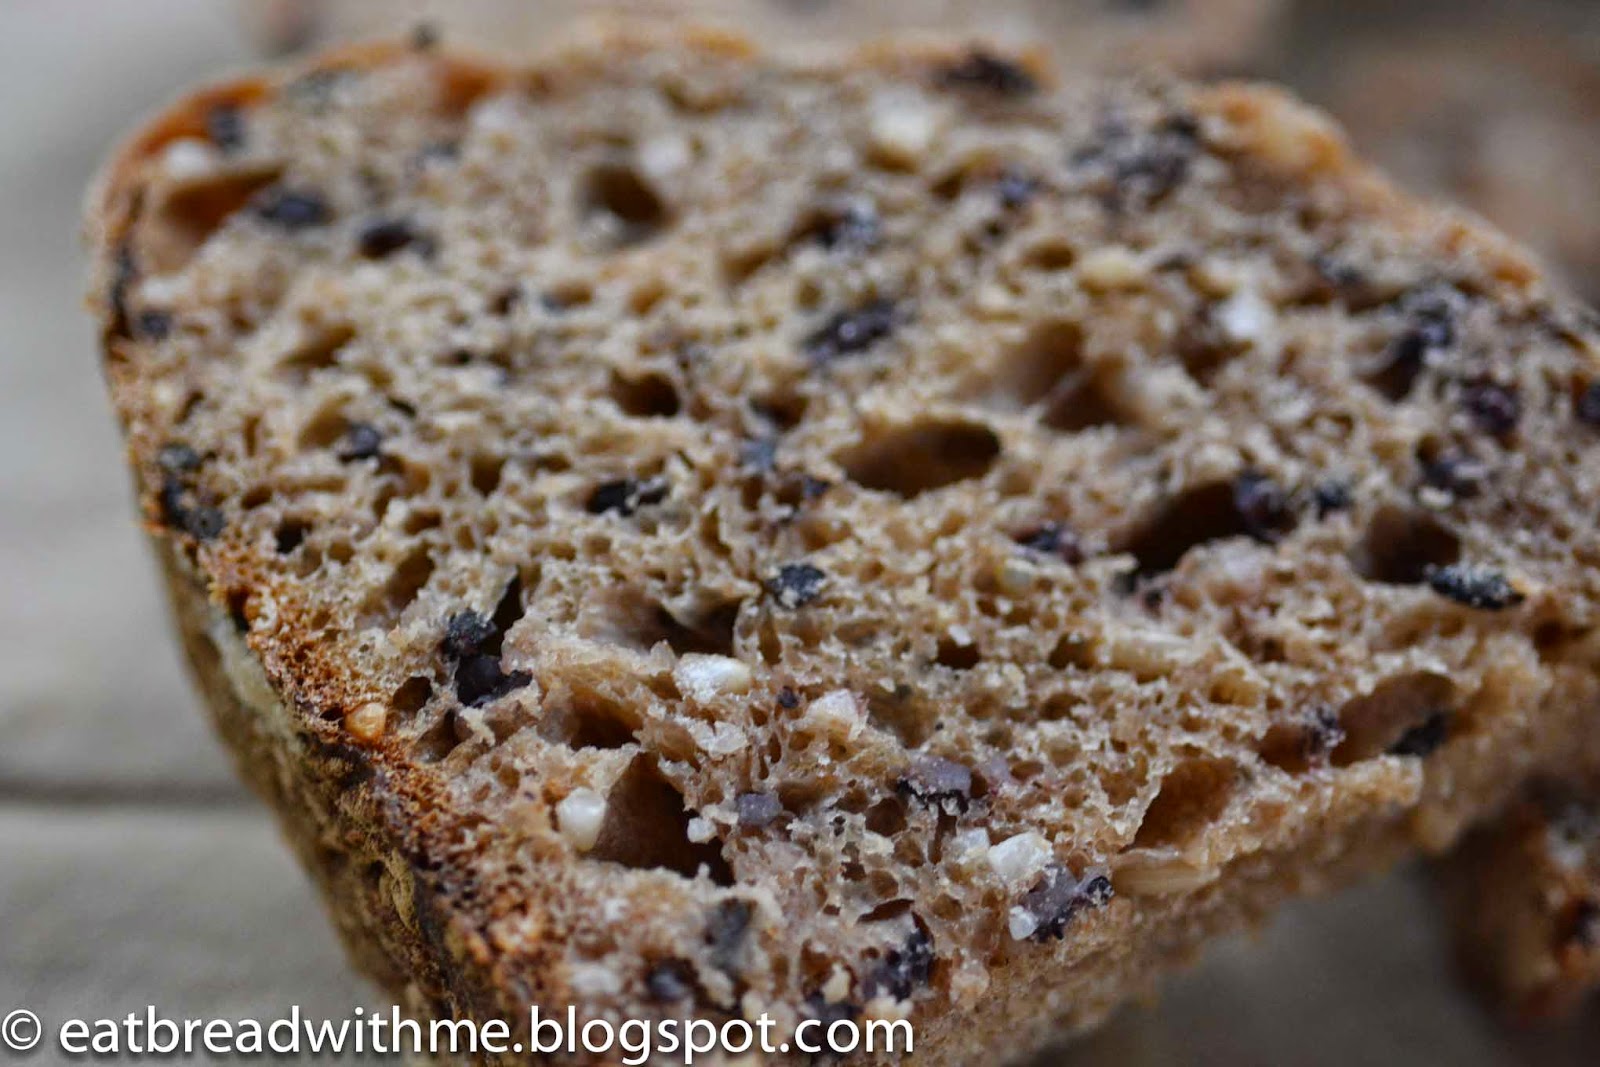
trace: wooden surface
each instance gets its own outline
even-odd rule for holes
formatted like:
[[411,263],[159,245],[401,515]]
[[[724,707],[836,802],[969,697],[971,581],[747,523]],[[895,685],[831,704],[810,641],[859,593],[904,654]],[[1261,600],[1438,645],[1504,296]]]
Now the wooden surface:
[[[247,61],[229,5],[208,0],[6,0],[0,4],[0,523],[0,1013],[26,1005],[50,1021],[78,1015],[111,1016],[153,1003],[169,1016],[258,1017],[298,1004],[310,1015],[340,1017],[376,997],[347,970],[317,903],[262,810],[237,787],[180,670],[144,547],[132,522],[117,442],[101,392],[89,326],[81,313],[77,215],[84,185],[114,133],[185,84]],[[1206,1065],[1404,1063],[1481,1067],[1595,1063],[1600,1017],[1539,1035],[1510,1035],[1488,1023],[1454,982],[1427,895],[1415,878],[1400,878],[1294,911],[1259,940],[1225,945],[1197,970],[1173,982],[1159,1006],[1129,1008],[1107,1031],[1053,1059],[1063,1067],[1182,1063]]]

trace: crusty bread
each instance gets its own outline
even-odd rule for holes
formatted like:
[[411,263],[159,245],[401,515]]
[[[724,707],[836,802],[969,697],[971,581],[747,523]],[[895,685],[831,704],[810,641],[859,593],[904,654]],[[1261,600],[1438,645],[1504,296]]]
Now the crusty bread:
[[1443,866],[1464,965],[1479,985],[1511,1019],[1526,1022],[1564,1015],[1591,998],[1600,981],[1600,803],[1600,782],[1590,777],[1561,783],[1537,782],[1501,819],[1470,834]]
[[143,129],[111,162],[89,217],[106,373],[190,651],[224,733],[314,869],[359,960],[420,1011],[520,1019],[528,1001],[608,1017],[769,1012],[778,1019],[911,1012],[923,1063],[1015,1057],[1094,1020],[1216,934],[1256,921],[1280,901],[1451,842],[1535,772],[1560,775],[1594,759],[1600,474],[1600,342],[1593,319],[1551,293],[1518,250],[1472,222],[1407,201],[1353,160],[1327,121],[1272,89],[1098,80],[1057,86],[1030,61],[974,45],[872,46],[848,55],[785,61],[718,34],[608,38],[513,70],[419,47],[367,47],[192,95]]
[[662,27],[686,18],[744,34],[758,41],[848,43],[892,33],[936,31],[982,34],[1012,44],[1035,42],[1051,50],[1059,62],[1103,67],[1153,63],[1191,74],[1254,69],[1274,51],[1282,35],[1285,0],[838,0],[484,0],[247,0],[244,10],[256,38],[269,50],[280,52],[426,27],[451,42],[505,50],[537,46],[596,12]]

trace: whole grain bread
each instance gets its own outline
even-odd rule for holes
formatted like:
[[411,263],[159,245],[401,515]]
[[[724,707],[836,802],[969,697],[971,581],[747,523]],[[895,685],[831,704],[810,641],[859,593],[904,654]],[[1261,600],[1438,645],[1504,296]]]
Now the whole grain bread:
[[420,1012],[519,1020],[529,1002],[608,1018],[771,1013],[778,1021],[910,1013],[922,1063],[1016,1057],[1096,1020],[1217,934],[1258,921],[1278,902],[1450,844],[1535,772],[1561,776],[1594,759],[1600,484],[1600,337],[1593,317],[1550,290],[1518,249],[1469,220],[1407,200],[1354,160],[1328,121],[1271,88],[1092,79],[1059,84],[1032,59],[973,44],[878,46],[800,60],[762,55],[736,37],[690,33],[666,39],[615,35],[506,67],[416,45],[359,48],[192,94],[139,132],[111,163],[89,214],[106,374],[191,657],[226,737],[319,878],[357,959]]

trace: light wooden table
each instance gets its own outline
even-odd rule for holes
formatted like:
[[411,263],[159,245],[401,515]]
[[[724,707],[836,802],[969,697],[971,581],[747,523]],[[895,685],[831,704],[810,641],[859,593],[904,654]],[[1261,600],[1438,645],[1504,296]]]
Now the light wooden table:
[[[312,1017],[341,1017],[377,996],[348,971],[314,897],[262,810],[239,789],[182,676],[131,511],[117,443],[100,389],[91,334],[79,305],[81,265],[75,230],[82,189],[114,133],[185,84],[248,59],[229,7],[214,0],[5,0],[0,5],[0,476],[0,1014],[25,1005],[49,1020],[120,1015],[153,1003],[168,1017],[270,1017],[297,1003]],[[1543,1035],[1514,1037],[1488,1023],[1454,984],[1429,900],[1416,880],[1402,877],[1333,900],[1300,907],[1258,940],[1223,945],[1201,968],[1173,982],[1159,1006],[1130,1008],[1096,1038],[1055,1058],[1061,1064],[1328,1065],[1396,1063],[1481,1067],[1595,1063],[1600,1053],[1600,1017]]]

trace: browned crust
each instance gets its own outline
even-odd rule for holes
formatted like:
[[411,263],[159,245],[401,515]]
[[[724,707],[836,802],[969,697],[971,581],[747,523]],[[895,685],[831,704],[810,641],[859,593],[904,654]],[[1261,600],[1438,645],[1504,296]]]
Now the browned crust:
[[[448,862],[447,827],[437,779],[381,743],[366,749],[350,744],[339,726],[343,711],[360,702],[333,664],[323,662],[313,647],[285,647],[257,629],[246,638],[292,725],[292,740],[269,732],[259,710],[246,704],[223,670],[221,654],[206,629],[230,591],[257,589],[270,584],[244,553],[230,553],[199,563],[194,548],[156,522],[151,486],[138,486],[147,527],[168,581],[169,599],[190,663],[217,725],[248,782],[276,809],[289,839],[317,881],[351,955],[365,972],[406,1001],[408,1008],[446,1017],[504,1015],[482,934],[482,917],[468,914],[464,902],[477,896],[464,867]],[[88,237],[96,253],[91,308],[102,325],[103,355],[109,367],[120,360],[126,339],[109,294],[118,259],[138,220],[142,198],[141,171],[148,160],[175,139],[202,134],[208,112],[218,105],[246,105],[272,91],[275,79],[252,75],[190,93],[151,120],[117,150],[90,195]],[[403,45],[381,43],[346,48],[319,58],[318,69],[374,67],[401,54]],[[440,73],[468,97],[485,91],[498,72],[466,60],[440,60]],[[127,446],[136,472],[151,444],[131,437]],[[291,612],[304,605],[288,589],[276,590]]]
[[493,1009],[491,992],[478,983],[482,972],[467,961],[468,930],[452,931],[460,872],[452,872],[448,882],[430,861],[410,805],[389,771],[358,747],[337,740],[285,708],[284,718],[294,721],[292,739],[272,731],[259,708],[250,705],[231,679],[210,627],[223,624],[199,574],[171,544],[158,541],[153,545],[164,573],[174,621],[194,677],[217,728],[247,783],[276,811],[287,838],[318,885],[345,944],[360,969],[389,990],[403,996],[408,1009],[446,1017],[462,1017]]

